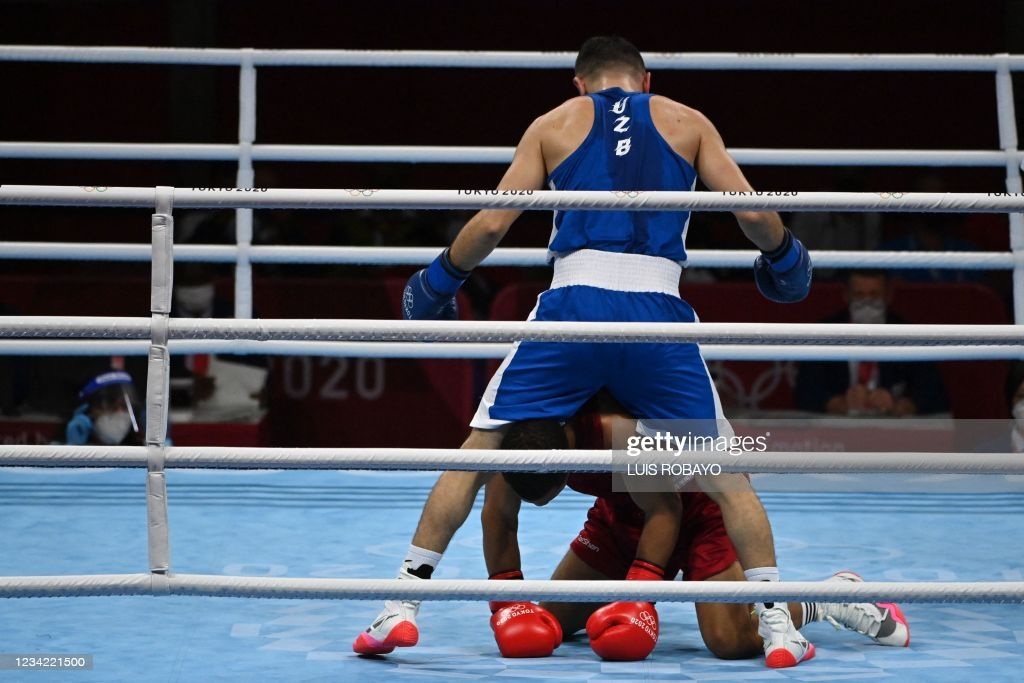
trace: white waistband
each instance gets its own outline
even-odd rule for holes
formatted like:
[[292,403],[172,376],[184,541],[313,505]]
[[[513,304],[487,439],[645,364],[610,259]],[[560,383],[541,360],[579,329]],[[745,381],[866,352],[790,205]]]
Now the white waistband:
[[583,249],[558,258],[554,261],[554,273],[550,289],[578,285],[625,292],[656,292],[678,297],[682,268],[678,263],[664,258],[638,254],[622,253]]

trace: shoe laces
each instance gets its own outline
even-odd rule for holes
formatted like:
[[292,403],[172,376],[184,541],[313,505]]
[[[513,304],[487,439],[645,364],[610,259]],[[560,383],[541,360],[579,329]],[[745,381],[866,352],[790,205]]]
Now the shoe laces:
[[872,603],[842,603],[833,607],[832,613],[825,616],[825,620],[829,622],[838,630],[844,627],[870,637],[874,637],[888,614]]
[[774,608],[767,608],[761,611],[759,618],[760,622],[768,626],[773,631],[788,631],[789,627],[792,623],[790,615],[785,611],[778,607]]
[[[403,600],[401,601],[385,601],[386,608],[399,614],[402,618],[407,618],[407,612],[411,612],[411,617],[414,619],[418,611],[421,601],[417,600]],[[399,570],[397,578],[400,580],[407,580],[421,581],[425,580],[411,573],[404,567],[404,566]]]
[[394,616],[404,620],[409,620],[414,619],[418,612],[420,601],[404,600],[402,601],[386,601],[385,606],[388,616]]

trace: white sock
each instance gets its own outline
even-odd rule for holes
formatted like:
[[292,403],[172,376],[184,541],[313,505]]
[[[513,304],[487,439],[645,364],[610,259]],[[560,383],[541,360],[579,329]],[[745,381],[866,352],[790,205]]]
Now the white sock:
[[410,545],[407,555],[403,561],[401,569],[421,579],[429,579],[439,563],[444,553],[439,553],[412,545]]
[[[780,581],[780,575],[777,567],[758,567],[743,571],[746,579],[751,582],[760,581],[776,582]],[[755,609],[758,614],[765,608],[771,609],[775,607],[777,603],[769,602],[763,603],[755,603]],[[779,603],[780,606],[788,611],[788,605],[785,603]]]
[[776,582],[780,581],[780,574],[777,567],[759,567],[751,569],[744,570],[744,575],[747,581],[767,581]]

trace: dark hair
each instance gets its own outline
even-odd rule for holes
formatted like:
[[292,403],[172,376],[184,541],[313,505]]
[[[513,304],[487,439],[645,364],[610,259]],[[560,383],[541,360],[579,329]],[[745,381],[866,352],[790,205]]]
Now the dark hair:
[[1024,381],[1024,361],[1016,361],[1011,363],[1008,371],[1005,388],[1007,405],[1012,408],[1013,399],[1018,389]]
[[595,36],[586,40],[580,49],[575,64],[575,72],[577,76],[587,77],[597,72],[614,67],[624,68],[637,72],[641,77],[646,71],[646,67],[640,51],[630,42],[619,36]]
[[[501,449],[518,450],[552,450],[568,448],[568,439],[562,426],[557,420],[530,420],[512,424],[504,436]],[[507,472],[502,475],[508,484],[524,501],[533,502],[545,500],[564,486],[568,476],[565,472],[558,473]]]

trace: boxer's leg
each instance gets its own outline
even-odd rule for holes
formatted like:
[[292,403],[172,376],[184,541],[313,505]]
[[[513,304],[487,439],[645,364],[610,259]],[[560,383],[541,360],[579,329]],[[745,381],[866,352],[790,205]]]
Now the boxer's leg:
[[[447,471],[440,476],[426,502],[411,545],[398,573],[398,579],[429,579],[452,538],[467,518],[479,490],[490,477],[490,473]],[[398,647],[409,647],[417,644],[419,635],[416,620],[420,602],[416,600],[385,601],[385,606],[370,626],[358,636],[352,649],[359,654],[386,654]],[[493,449],[500,448],[502,429],[486,430],[473,429],[462,448]]]
[[[696,603],[695,607],[701,635],[709,651],[717,657],[724,659],[738,659],[755,657],[763,653],[763,641],[758,632],[758,620],[750,604],[730,603]],[[746,581],[743,571],[738,563],[734,563],[724,571],[704,579],[710,581]],[[789,608],[794,624],[802,624],[802,609],[800,603],[789,603]]]

